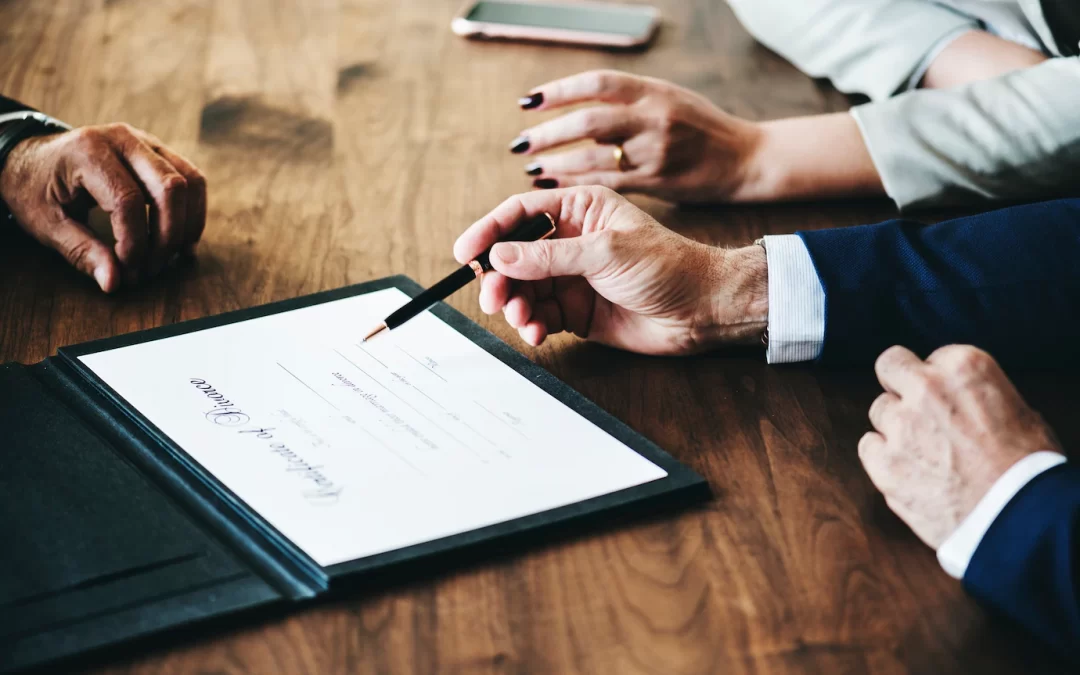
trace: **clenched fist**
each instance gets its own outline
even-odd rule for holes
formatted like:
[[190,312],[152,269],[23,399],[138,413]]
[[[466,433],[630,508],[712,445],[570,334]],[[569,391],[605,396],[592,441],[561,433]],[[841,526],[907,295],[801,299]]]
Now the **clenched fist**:
[[868,414],[875,431],[866,434],[859,443],[859,456],[871,480],[884,495],[889,506],[926,543],[936,550],[955,531],[996,481],[1017,461],[1040,450],[1061,451],[1053,434],[1037,413],[1029,408],[993,358],[985,352],[970,346],[952,345],[937,350],[924,361],[903,347],[891,347],[878,358],[875,368],[884,392],[872,405]]

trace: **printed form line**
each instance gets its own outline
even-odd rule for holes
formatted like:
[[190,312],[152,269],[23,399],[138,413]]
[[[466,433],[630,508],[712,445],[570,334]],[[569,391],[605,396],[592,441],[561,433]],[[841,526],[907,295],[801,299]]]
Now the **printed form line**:
[[425,472],[408,460],[399,452],[389,446],[365,428],[358,425],[358,428],[384,448],[397,459],[416,471],[420,474],[426,476]]
[[385,368],[389,369],[387,365],[379,359],[373,355],[365,348],[360,344],[356,342],[355,346],[368,356],[377,362]]
[[480,454],[468,444],[463,442],[436,422],[425,415],[382,383],[373,377],[365,370],[335,348],[333,351],[355,368],[365,375],[366,377],[403,403],[421,417],[427,421],[464,448],[476,456],[477,458],[486,463],[488,460]]
[[332,403],[304,381],[297,376],[278,361],[277,365],[297,381],[321,399],[331,407],[340,412],[340,409]]

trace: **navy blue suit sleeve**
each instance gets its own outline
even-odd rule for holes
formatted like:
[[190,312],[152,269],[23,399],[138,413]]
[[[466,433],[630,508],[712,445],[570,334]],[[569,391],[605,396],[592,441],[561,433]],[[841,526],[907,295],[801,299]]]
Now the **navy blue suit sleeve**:
[[1038,475],[1015,495],[988,529],[970,561],[963,580],[966,590],[983,604],[1009,617],[1074,661],[1080,663],[1080,465],[1065,463]]
[[975,345],[993,354],[1001,363],[1028,366],[1053,363],[1057,368],[1075,357],[1080,334],[1080,199],[1070,199],[1013,207],[928,226],[905,220],[893,220],[874,225],[798,233],[808,249],[825,292],[825,334],[820,361],[831,364],[869,363],[891,345],[902,344],[925,357],[938,346],[957,343]]

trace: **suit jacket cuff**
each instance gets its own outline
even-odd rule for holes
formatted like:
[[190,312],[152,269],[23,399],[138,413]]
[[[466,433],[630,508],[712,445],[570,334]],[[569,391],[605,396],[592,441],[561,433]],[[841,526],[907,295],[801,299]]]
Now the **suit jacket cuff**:
[[999,515],[1018,492],[1038,475],[1066,461],[1066,457],[1057,452],[1041,451],[1029,455],[1015,463],[996,481],[959,526],[938,549],[937,556],[942,568],[955,579],[962,579],[974,554],[987,531]]

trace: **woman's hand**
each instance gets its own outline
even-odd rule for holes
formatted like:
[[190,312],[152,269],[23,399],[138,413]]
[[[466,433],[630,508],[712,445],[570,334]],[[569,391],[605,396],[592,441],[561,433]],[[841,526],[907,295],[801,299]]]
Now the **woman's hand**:
[[[526,166],[526,173],[535,177],[535,187],[562,187],[584,185],[602,185],[619,191],[640,192],[679,202],[745,201],[760,198],[754,194],[754,157],[761,140],[761,130],[757,124],[729,115],[696,93],[661,80],[636,76],[616,71],[588,71],[543,85],[519,102],[526,109],[551,110],[583,102],[600,102],[606,105],[577,110],[524,131],[511,144],[512,152],[535,154],[588,138],[599,144],[541,156]],[[617,145],[623,148],[623,166],[621,171],[614,152]]]
[[[510,144],[512,153],[536,154],[589,138],[598,144],[538,156],[524,168],[537,188],[600,185],[622,192],[642,193],[677,202],[750,202],[885,195],[884,187],[853,117],[845,112],[754,123],[725,113],[700,95],[667,82],[614,71],[590,71],[542,85],[518,102],[523,109],[550,110],[587,101],[607,104],[578,110],[527,129]],[[616,146],[622,146],[622,168],[617,160]]]
[[[134,283],[159,273],[178,252],[193,251],[204,230],[207,208],[205,179],[196,167],[152,135],[124,124],[82,127],[66,132],[24,140],[13,149],[0,175],[0,195],[20,226],[38,241],[58,251],[74,267],[94,278],[103,291],[113,292],[124,282]],[[88,225],[88,212],[96,204],[109,214],[114,242],[101,241]]]
[[464,264],[493,244],[523,218],[547,212],[557,220],[556,238],[530,243],[497,243],[489,256],[495,271],[482,275],[480,306],[489,315],[501,310],[525,341],[538,346],[550,334],[566,331],[608,345],[642,353],[672,355],[699,352],[724,343],[757,343],[767,323],[768,306],[766,255],[759,245],[729,251],[708,246],[671,232],[618,194],[599,186],[527,193],[510,198],[468,229],[455,243],[455,257]]

